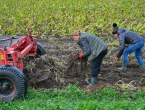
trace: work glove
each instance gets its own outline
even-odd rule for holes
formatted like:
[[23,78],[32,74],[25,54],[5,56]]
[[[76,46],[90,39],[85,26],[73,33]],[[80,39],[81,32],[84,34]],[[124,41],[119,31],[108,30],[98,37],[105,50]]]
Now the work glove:
[[83,58],[82,54],[85,53],[83,51],[79,54],[79,58],[83,59],[81,58]]
[[118,60],[118,57],[115,57],[115,60]]

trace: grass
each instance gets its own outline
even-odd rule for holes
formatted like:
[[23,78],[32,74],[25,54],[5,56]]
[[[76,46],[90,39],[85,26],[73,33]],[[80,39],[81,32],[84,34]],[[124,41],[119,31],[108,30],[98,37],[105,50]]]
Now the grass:
[[142,35],[145,35],[145,10],[144,6],[145,2],[144,0],[121,0],[119,1],[113,0],[100,0],[48,0],[2,0],[0,2],[0,8],[1,6],[0,13],[1,13],[0,20],[0,34],[9,35],[20,35],[27,34],[27,29],[32,29],[34,34],[38,35],[42,35],[46,33],[65,36],[66,35],[71,35],[72,31],[76,29],[80,29],[81,31],[88,32],[94,34],[100,35],[107,34],[111,34],[112,30],[112,25],[114,22],[118,23],[118,27],[123,27],[130,30],[134,31]]
[[131,92],[136,95],[136,99],[131,99],[128,93],[126,92],[125,92],[122,94],[114,89],[112,88],[104,88],[101,94],[98,94],[97,91],[93,93],[88,94],[83,91],[82,91],[79,89],[74,85],[69,85],[63,90],[54,89],[52,90],[47,90],[43,91],[41,90],[37,90],[30,88],[29,87],[28,92],[24,100],[20,100],[12,101],[6,103],[0,102],[0,110],[125,110],[123,109],[132,110],[141,110],[145,109],[145,103],[144,105],[145,97],[145,91],[138,90],[140,91],[136,92]]

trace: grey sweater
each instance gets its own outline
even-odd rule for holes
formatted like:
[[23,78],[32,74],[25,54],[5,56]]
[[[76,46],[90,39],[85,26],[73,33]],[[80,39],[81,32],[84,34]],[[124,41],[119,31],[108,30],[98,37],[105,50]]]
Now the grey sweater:
[[129,30],[123,29],[125,28],[120,28],[119,30],[118,28],[119,39],[120,47],[119,45],[119,50],[117,56],[119,59],[121,57],[125,48],[125,44],[131,44],[129,45],[134,44],[144,39],[138,34]]
[[92,34],[86,33],[81,33],[79,39],[79,41],[77,43],[84,52],[84,48],[81,42],[81,39],[86,39],[88,42],[89,46],[91,50],[91,54],[89,54],[88,59],[88,61],[93,61],[100,53],[108,48],[108,46],[98,37]]

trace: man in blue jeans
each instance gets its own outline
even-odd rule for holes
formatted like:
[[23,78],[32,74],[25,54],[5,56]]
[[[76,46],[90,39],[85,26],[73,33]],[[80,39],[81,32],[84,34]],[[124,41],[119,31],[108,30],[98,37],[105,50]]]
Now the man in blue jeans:
[[107,53],[108,49],[108,46],[98,37],[92,34],[88,33],[83,33],[78,30],[74,30],[72,34],[72,37],[77,43],[80,47],[82,50],[83,51],[79,54],[79,58],[81,58],[88,57],[88,61],[92,62],[91,67],[91,81],[89,85],[86,86],[91,86],[95,84],[97,81],[97,77],[100,71],[100,67],[103,59]]
[[[140,56],[141,56],[142,49],[144,45],[144,40],[141,36],[136,33],[129,30],[127,30],[123,28],[118,28],[117,24],[115,22],[113,25],[113,29],[112,33],[114,36],[119,38],[120,45],[119,47],[119,51],[116,57],[115,58],[117,61],[122,55],[123,53],[123,60],[122,67],[117,69],[121,70],[125,70],[127,69],[128,59],[128,55],[132,53],[133,52],[135,52],[135,56],[137,60],[140,65],[141,70],[142,69],[145,69],[145,65],[144,65],[143,61]],[[129,46],[126,50],[125,48],[125,44],[129,44]]]

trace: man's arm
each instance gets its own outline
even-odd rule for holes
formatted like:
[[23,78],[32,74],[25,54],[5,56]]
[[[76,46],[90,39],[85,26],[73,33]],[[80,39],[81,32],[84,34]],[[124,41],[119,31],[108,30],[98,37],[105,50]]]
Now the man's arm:
[[118,59],[122,56],[125,46],[125,38],[122,36],[120,36],[119,39],[120,44],[118,54],[117,55]]
[[81,43],[82,43],[84,49],[84,53],[81,55],[84,57],[89,56],[87,55],[91,54],[91,50],[88,42],[86,39],[81,39]]

